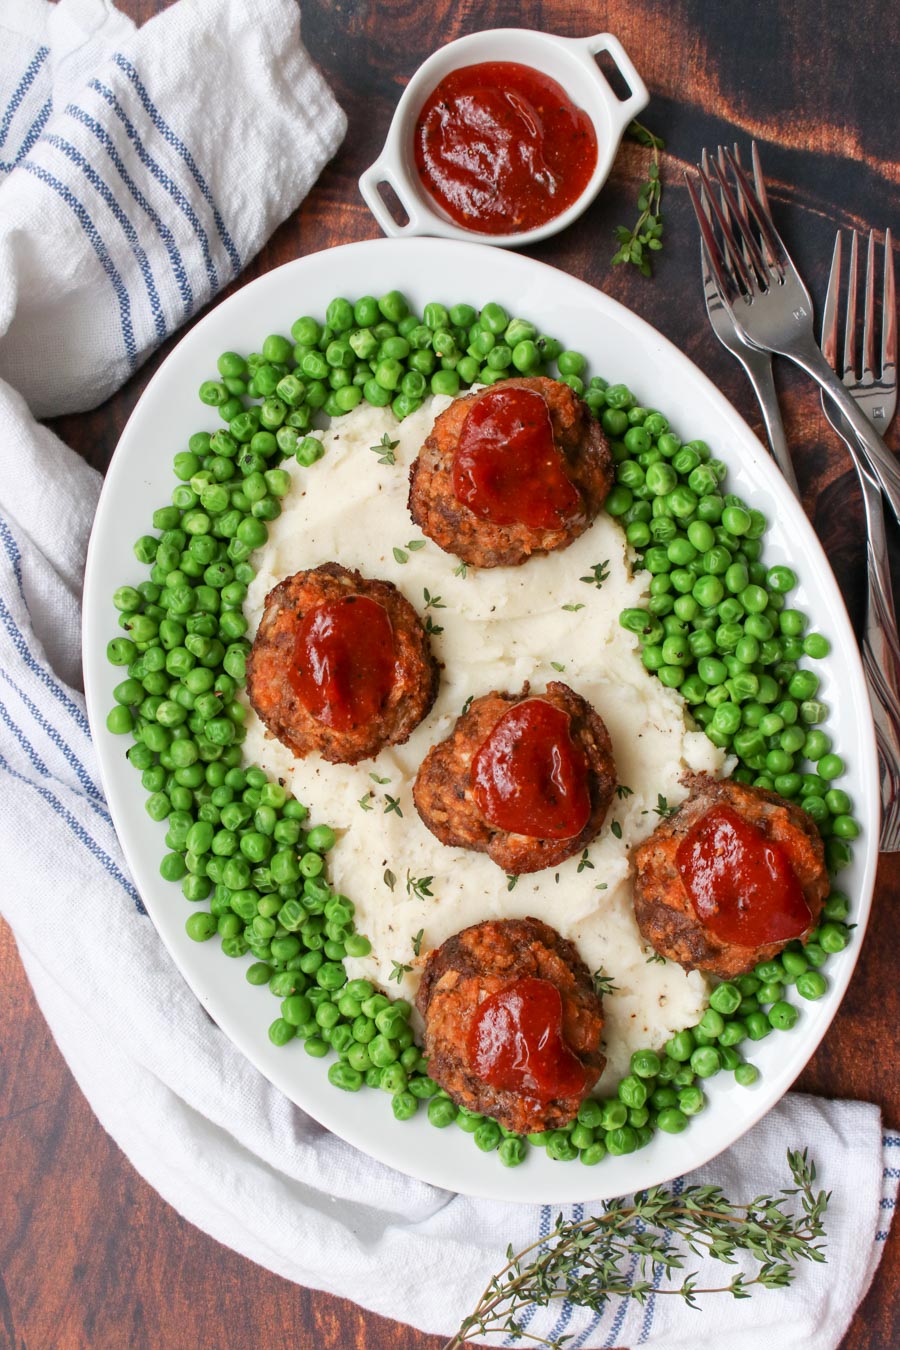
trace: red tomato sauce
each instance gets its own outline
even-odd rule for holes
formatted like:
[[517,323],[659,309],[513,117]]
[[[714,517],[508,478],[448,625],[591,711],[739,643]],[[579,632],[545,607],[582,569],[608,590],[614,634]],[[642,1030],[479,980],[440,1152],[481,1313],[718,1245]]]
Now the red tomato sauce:
[[543,1101],[566,1097],[584,1090],[585,1074],[582,1064],[566,1043],[562,1033],[562,997],[556,985],[542,979],[526,977],[487,998],[480,1004],[469,1034],[469,1059],[479,1078],[496,1089],[525,1092]]
[[336,730],[346,731],[369,722],[380,712],[393,686],[396,660],[391,622],[383,606],[365,596],[348,596],[316,605],[305,615],[297,631],[289,676],[292,687],[303,705],[315,719]]
[[514,234],[538,227],[557,217],[577,200],[592,177],[598,158],[597,138],[590,117],[573,103],[557,82],[529,67],[517,63],[485,62],[453,71],[440,82],[424,104],[416,124],[414,142],[416,168],[425,187],[452,220],[463,227],[489,234]]
[[563,457],[555,442],[547,403],[538,391],[515,387],[491,389],[474,402],[463,424],[452,464],[452,486],[457,499],[480,518],[496,525],[522,524],[537,529],[561,529],[581,513],[581,498],[565,471]]
[[783,846],[767,838],[762,830],[746,821],[726,804],[713,808],[698,820],[677,849],[676,866],[699,920],[715,937],[723,941],[753,947],[800,937],[810,927],[811,915],[800,884]]
[[501,830],[541,839],[564,839],[576,836],[587,824],[591,809],[586,755],[572,739],[569,715],[540,699],[529,699],[511,708],[496,724],[473,758],[471,776],[475,800],[486,820]]

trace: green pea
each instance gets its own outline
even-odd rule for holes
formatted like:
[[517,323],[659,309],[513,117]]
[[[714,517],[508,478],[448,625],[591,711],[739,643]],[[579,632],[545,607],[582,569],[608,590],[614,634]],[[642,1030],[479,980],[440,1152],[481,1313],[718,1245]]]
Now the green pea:
[[840,755],[829,753],[819,759],[817,765],[818,775],[823,779],[830,781],[842,775],[845,770],[844,763]]
[[428,1121],[437,1128],[445,1128],[454,1122],[458,1115],[458,1106],[448,1098],[436,1096],[429,1101],[427,1109]]
[[754,1041],[763,1039],[769,1034],[772,1028],[765,1014],[759,1011],[753,1011],[746,1014],[744,1020],[749,1038]]
[[699,1046],[693,1052],[690,1059],[691,1070],[700,1077],[705,1078],[714,1075],[722,1065],[718,1051],[713,1046]]
[[660,1110],[657,1120],[658,1127],[665,1132],[675,1134],[680,1133],[688,1126],[688,1117],[678,1106],[672,1105]]
[[720,1014],[729,1015],[737,1010],[741,999],[741,994],[739,990],[734,984],[726,982],[717,986],[710,995],[710,1006]]
[[759,1071],[756,1066],[748,1063],[742,1063],[737,1066],[734,1071],[734,1076],[737,1083],[742,1086],[750,1086],[758,1080],[759,1076]]
[[826,922],[818,931],[818,943],[824,952],[832,954],[842,951],[847,945],[849,938],[848,931],[845,925],[830,922]]
[[648,1090],[644,1081],[638,1075],[628,1075],[620,1081],[617,1090],[619,1098],[628,1108],[640,1108],[644,1106],[648,1096]]
[[569,1133],[563,1130],[551,1131],[546,1146],[548,1156],[555,1161],[573,1161],[578,1155],[578,1150],[573,1144]]
[[507,1167],[515,1167],[524,1162],[527,1155],[527,1144],[520,1137],[510,1136],[501,1140],[498,1151],[498,1155],[502,1164]]
[[698,1114],[706,1106],[706,1098],[702,1090],[695,1086],[686,1086],[678,1093],[678,1108],[688,1117]]
[[729,1048],[740,1043],[747,1035],[746,1025],[738,1019],[732,1019],[727,1022],[719,1038],[719,1047]]
[[799,995],[807,1000],[813,1001],[822,997],[827,990],[827,980],[816,970],[808,970],[798,975],[796,983],[796,988]]

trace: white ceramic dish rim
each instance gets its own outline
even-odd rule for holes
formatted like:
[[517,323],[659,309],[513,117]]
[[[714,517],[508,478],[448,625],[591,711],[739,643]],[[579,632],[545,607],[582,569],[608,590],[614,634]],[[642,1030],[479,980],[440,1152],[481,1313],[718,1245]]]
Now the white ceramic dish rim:
[[[823,1037],[850,980],[868,918],[877,861],[879,802],[875,741],[859,655],[844,605],[824,553],[806,518],[753,433],[705,376],[677,349],[642,320],[604,294],[544,264],[479,245],[420,239],[352,244],[296,260],[252,282],[213,310],[183,340],[156,373],[128,422],[107,475],[89,548],[84,595],[83,653],[88,709],[105,787],[119,838],[145,904],[175,963],[205,1008],[242,1053],[279,1089],[322,1124],[383,1163],[438,1186],[488,1198],[556,1204],[606,1198],[660,1182],[705,1163],[751,1127],[788,1089]],[[855,899],[856,934],[848,949],[828,962],[829,991],[819,1002],[802,1005],[800,1026],[749,1047],[763,1074],[754,1088],[739,1088],[725,1072],[707,1082],[710,1105],[679,1137],[657,1132],[648,1148],[592,1167],[555,1163],[534,1149],[523,1167],[505,1170],[494,1154],[482,1154],[461,1130],[435,1131],[422,1110],[411,1122],[395,1122],[387,1094],[365,1091],[362,1100],[328,1084],[325,1062],[308,1059],[298,1044],[277,1050],[265,1032],[278,1007],[266,989],[252,988],[243,978],[244,963],[225,960],[216,941],[196,945],[183,931],[190,908],[158,873],[165,827],[146,816],[140,778],[125,760],[123,738],[110,735],[104,723],[121,672],[105,661],[106,643],[119,631],[110,599],[113,586],[145,575],[132,552],[132,541],[148,530],[151,510],[169,499],[174,480],[170,461],[192,431],[215,423],[195,395],[222,350],[258,345],[269,331],[287,331],[299,313],[322,313],[333,294],[359,295],[390,286],[403,290],[420,313],[426,300],[500,302],[512,313],[530,318],[588,355],[593,370],[629,384],[636,394],[661,407],[681,434],[707,439],[729,466],[729,486],[767,513],[766,561],[792,563],[801,579],[796,602],[831,639],[834,654],[816,667],[823,675],[822,695],[831,707],[829,730],[850,769],[847,783],[864,830],[842,883]],[[325,460],[313,472],[328,472]]]
[[[525,246],[553,235],[574,221],[592,202],[607,179],[626,126],[649,103],[649,93],[618,39],[606,32],[585,38],[567,38],[528,29],[489,29],[456,39],[436,51],[417,69],[399,100],[380,156],[359,178],[360,192],[385,234],[393,238],[428,235],[467,242],[483,242],[502,247]],[[440,81],[453,70],[484,61],[509,61],[532,66],[561,83],[572,100],[590,115],[597,136],[598,162],[589,183],[571,207],[540,227],[509,235],[489,235],[460,227],[446,215],[422,185],[413,159],[412,138],[415,121],[424,101]],[[594,59],[604,50],[612,57],[631,91],[627,100],[618,99]],[[382,181],[389,183],[410,219],[403,225],[398,225],[377,188]]]

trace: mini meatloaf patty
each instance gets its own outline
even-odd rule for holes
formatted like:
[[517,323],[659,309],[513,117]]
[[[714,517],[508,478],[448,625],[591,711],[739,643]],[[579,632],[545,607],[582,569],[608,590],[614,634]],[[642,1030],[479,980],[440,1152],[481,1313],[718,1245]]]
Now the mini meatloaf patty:
[[813,818],[800,808],[772,792],[730,780],[715,781],[701,775],[694,779],[691,795],[635,852],[634,914],[642,934],[660,954],[681,964],[686,970],[697,969],[725,980],[750,971],[759,962],[769,960],[785,947],[790,938],[758,945],[742,945],[718,937],[700,920],[677,863],[678,848],[696,825],[716,807],[728,807],[745,822],[761,830],[767,841],[780,845],[800,886],[810,918],[800,937],[804,940],[817,923],[829,885],[822,842]]
[[[470,565],[483,568],[521,565],[534,553],[546,553],[567,547],[589,527],[609,493],[614,477],[614,465],[605,435],[585,404],[566,384],[543,377],[523,377],[498,382],[483,391],[455,400],[437,419],[410,472],[409,510],[416,525],[442,548]],[[561,453],[563,470],[580,498],[580,508],[565,528],[535,528],[519,523],[498,525],[479,517],[455,496],[452,473],[454,456],[466,418],[473,405],[494,390],[516,387],[536,391],[548,405],[554,440]]]
[[[537,918],[485,921],[456,934],[428,955],[416,1004],[425,1021],[425,1049],[429,1058],[428,1073],[458,1104],[471,1111],[490,1116],[515,1133],[539,1132],[567,1125],[597,1081],[606,1062],[599,1045],[604,1021],[601,1000],[594,988],[590,973],[573,944]],[[548,981],[560,993],[562,1009],[561,1025],[562,1041],[583,1069],[583,1084],[569,1094],[554,1098],[529,1092],[527,1078],[520,1088],[494,1087],[476,1072],[472,1050],[473,1025],[482,1002],[522,980]]]
[[[300,759],[316,751],[328,762],[352,764],[377,755],[385,746],[404,743],[435,702],[440,672],[431,652],[429,639],[415,610],[394,585],[386,581],[367,578],[330,561],[314,569],[297,573],[276,585],[266,597],[262,619],[247,662],[247,690],[251,705],[269,730]],[[339,729],[314,716],[302,702],[292,680],[298,632],[305,617],[319,605],[362,596],[383,608],[389,621],[393,645],[394,666],[389,691],[377,712],[362,723]]]
[[[468,710],[458,718],[449,737],[431,748],[418,772],[413,791],[414,803],[425,825],[445,845],[485,852],[506,874],[522,874],[551,867],[582,851],[599,833],[617,783],[610,736],[603,721],[590,704],[563,682],[550,682],[545,694],[531,695],[527,683],[519,695],[494,691],[474,700]],[[508,832],[487,821],[474,795],[473,760],[499,721],[511,709],[534,697],[569,716],[569,737],[586,758],[589,813],[586,824],[571,838],[546,838]]]

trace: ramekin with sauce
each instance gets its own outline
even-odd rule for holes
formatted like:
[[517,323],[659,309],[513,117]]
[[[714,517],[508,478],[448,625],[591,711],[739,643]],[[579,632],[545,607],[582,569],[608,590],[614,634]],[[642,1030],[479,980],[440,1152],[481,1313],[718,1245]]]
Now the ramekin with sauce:
[[[359,179],[361,194],[384,232],[389,236],[426,235],[512,246],[534,243],[566,227],[589,206],[606,180],[625,128],[649,101],[649,93],[618,40],[609,33],[575,40],[526,29],[493,29],[465,36],[436,51],[416,71],[398,103],[381,156]],[[611,58],[629,92],[619,99],[596,60],[604,52]],[[382,191],[392,189],[393,201]]]

